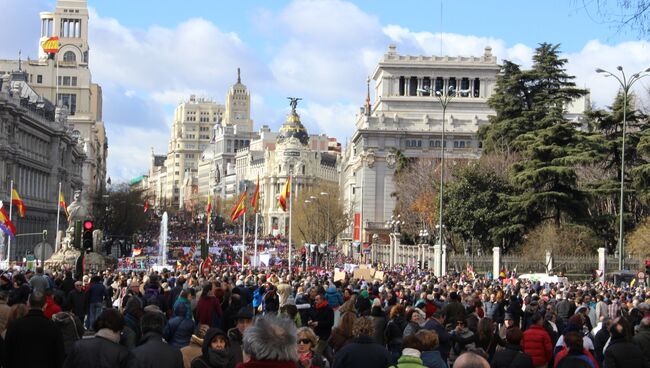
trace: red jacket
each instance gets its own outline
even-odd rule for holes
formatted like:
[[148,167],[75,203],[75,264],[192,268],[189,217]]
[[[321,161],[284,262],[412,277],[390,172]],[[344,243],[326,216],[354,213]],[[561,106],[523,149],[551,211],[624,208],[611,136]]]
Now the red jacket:
[[553,347],[551,339],[549,335],[543,327],[537,324],[533,325],[524,332],[521,344],[522,350],[532,358],[534,366],[538,367],[539,366],[546,365],[552,360],[552,351]]
[[51,320],[53,315],[62,311],[61,307],[54,301],[53,296],[50,295],[46,297],[46,304],[45,308],[43,312],[46,317],[47,318]]
[[214,316],[215,312],[220,319],[222,315],[222,311],[221,306],[219,300],[215,297],[212,296],[206,297],[201,296],[197,304],[195,311],[196,322],[199,324],[205,324],[214,327]]

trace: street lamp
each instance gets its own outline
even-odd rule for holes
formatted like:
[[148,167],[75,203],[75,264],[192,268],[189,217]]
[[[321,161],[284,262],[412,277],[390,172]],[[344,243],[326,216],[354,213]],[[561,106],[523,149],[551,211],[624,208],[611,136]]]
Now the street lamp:
[[640,72],[634,73],[628,80],[622,66],[617,66],[617,69],[620,73],[620,78],[619,76],[601,68],[597,68],[595,72],[603,74],[607,77],[612,77],[617,80],[624,92],[623,101],[624,99],[623,116],[622,138],[621,159],[620,190],[619,227],[618,254],[618,262],[619,270],[623,270],[624,266],[624,237],[623,228],[624,194],[624,174],[625,152],[625,146],[627,110],[627,98],[633,84],[644,77],[646,77],[650,71],[650,67]]
[[420,230],[419,235],[420,238],[422,243],[428,243],[428,239],[430,235],[428,229],[425,228],[425,229]]
[[[443,94],[440,90],[434,90],[429,86],[425,86],[425,88],[419,88],[418,91],[425,93],[431,93],[436,96],[442,108],[442,120],[441,141],[440,148],[441,162],[440,177],[439,210],[439,232],[440,244],[442,248],[443,230],[443,202],[444,182],[443,184],[444,176],[445,140],[445,132],[446,110],[448,105],[456,95],[455,87],[449,85],[447,93]],[[468,90],[461,90],[461,94],[470,91]]]

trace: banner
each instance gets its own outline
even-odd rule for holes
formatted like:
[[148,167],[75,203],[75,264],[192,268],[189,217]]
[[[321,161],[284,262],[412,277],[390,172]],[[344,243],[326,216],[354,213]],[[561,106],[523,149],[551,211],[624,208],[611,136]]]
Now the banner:
[[355,213],[354,216],[354,227],[353,240],[358,241],[362,240],[361,239],[361,222],[360,213]]

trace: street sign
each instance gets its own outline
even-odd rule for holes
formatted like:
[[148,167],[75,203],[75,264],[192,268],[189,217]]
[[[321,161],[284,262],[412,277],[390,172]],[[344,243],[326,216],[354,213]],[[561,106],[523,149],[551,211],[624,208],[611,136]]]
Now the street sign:
[[646,278],[646,274],[642,271],[639,271],[637,274],[637,278],[641,280],[645,279]]

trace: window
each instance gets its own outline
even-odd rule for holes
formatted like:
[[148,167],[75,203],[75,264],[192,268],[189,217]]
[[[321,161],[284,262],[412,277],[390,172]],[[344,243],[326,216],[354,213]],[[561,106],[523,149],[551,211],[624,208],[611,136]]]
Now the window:
[[60,105],[68,107],[70,115],[74,115],[76,111],[76,94],[58,94],[58,100]]
[[60,37],[73,38],[81,38],[81,19],[61,19]]
[[422,81],[422,89],[424,90],[422,93],[423,96],[428,96],[430,95],[431,81],[430,77],[424,77]]
[[468,97],[470,93],[469,89],[470,89],[469,83],[470,84],[469,78],[463,78],[462,77],[460,86],[461,92],[461,97]]
[[[449,92],[454,91],[454,94],[457,88],[457,83],[456,78],[452,77],[448,79],[448,90]],[[452,94],[451,92],[450,94]]]
[[399,96],[404,96],[405,94],[405,79],[402,75],[400,78],[399,76]]
[[43,76],[41,75],[37,75],[37,82],[38,84],[42,84],[43,82]]
[[411,77],[409,81],[409,96],[416,96],[417,94],[417,87],[418,81],[417,77]]
[[473,93],[474,97],[480,97],[480,80],[479,78],[475,78],[474,83],[473,90],[474,88]]
[[444,87],[444,81],[442,77],[437,77],[435,81],[435,90],[436,94],[441,94]]
[[42,20],[41,37],[51,37],[52,35],[53,27],[53,19],[44,18]]
[[68,51],[64,53],[63,60],[65,62],[74,62],[76,61],[76,57],[75,53],[71,51]]

